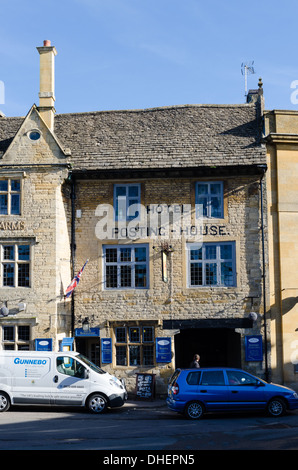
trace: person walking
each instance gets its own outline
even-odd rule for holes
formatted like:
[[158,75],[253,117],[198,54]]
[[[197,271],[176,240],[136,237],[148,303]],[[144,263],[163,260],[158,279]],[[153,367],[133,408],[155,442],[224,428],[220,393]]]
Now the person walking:
[[200,368],[200,363],[199,365],[200,357],[198,354],[195,354],[193,359],[190,365],[190,368]]

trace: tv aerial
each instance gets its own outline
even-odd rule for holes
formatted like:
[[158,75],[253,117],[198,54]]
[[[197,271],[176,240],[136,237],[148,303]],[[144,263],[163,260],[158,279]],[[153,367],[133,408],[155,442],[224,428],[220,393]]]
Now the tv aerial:
[[245,80],[245,96],[247,96],[247,78],[248,74],[255,74],[254,65],[254,61],[250,61],[252,62],[242,63],[241,66],[241,72],[243,76],[244,74]]

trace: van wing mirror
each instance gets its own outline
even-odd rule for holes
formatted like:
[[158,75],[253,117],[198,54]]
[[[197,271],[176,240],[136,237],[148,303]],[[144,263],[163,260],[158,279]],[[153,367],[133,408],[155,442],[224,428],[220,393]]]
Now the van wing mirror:
[[89,379],[89,370],[85,368],[84,373],[84,377],[85,379]]

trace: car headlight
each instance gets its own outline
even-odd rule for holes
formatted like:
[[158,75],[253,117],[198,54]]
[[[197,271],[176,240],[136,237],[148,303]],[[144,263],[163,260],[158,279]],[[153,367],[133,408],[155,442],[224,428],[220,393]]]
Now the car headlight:
[[298,395],[295,391],[292,396],[293,398],[298,399]]
[[110,379],[109,381],[110,385],[114,386],[121,389],[123,388],[120,382],[119,384],[116,380]]

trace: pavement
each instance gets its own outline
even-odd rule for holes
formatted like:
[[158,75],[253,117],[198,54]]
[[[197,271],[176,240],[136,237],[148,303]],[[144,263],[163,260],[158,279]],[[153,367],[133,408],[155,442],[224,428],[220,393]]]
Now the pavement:
[[150,400],[134,399],[129,399],[128,397],[128,399],[123,406],[124,408],[135,409],[154,409],[167,408],[166,401],[166,399],[154,399]]

